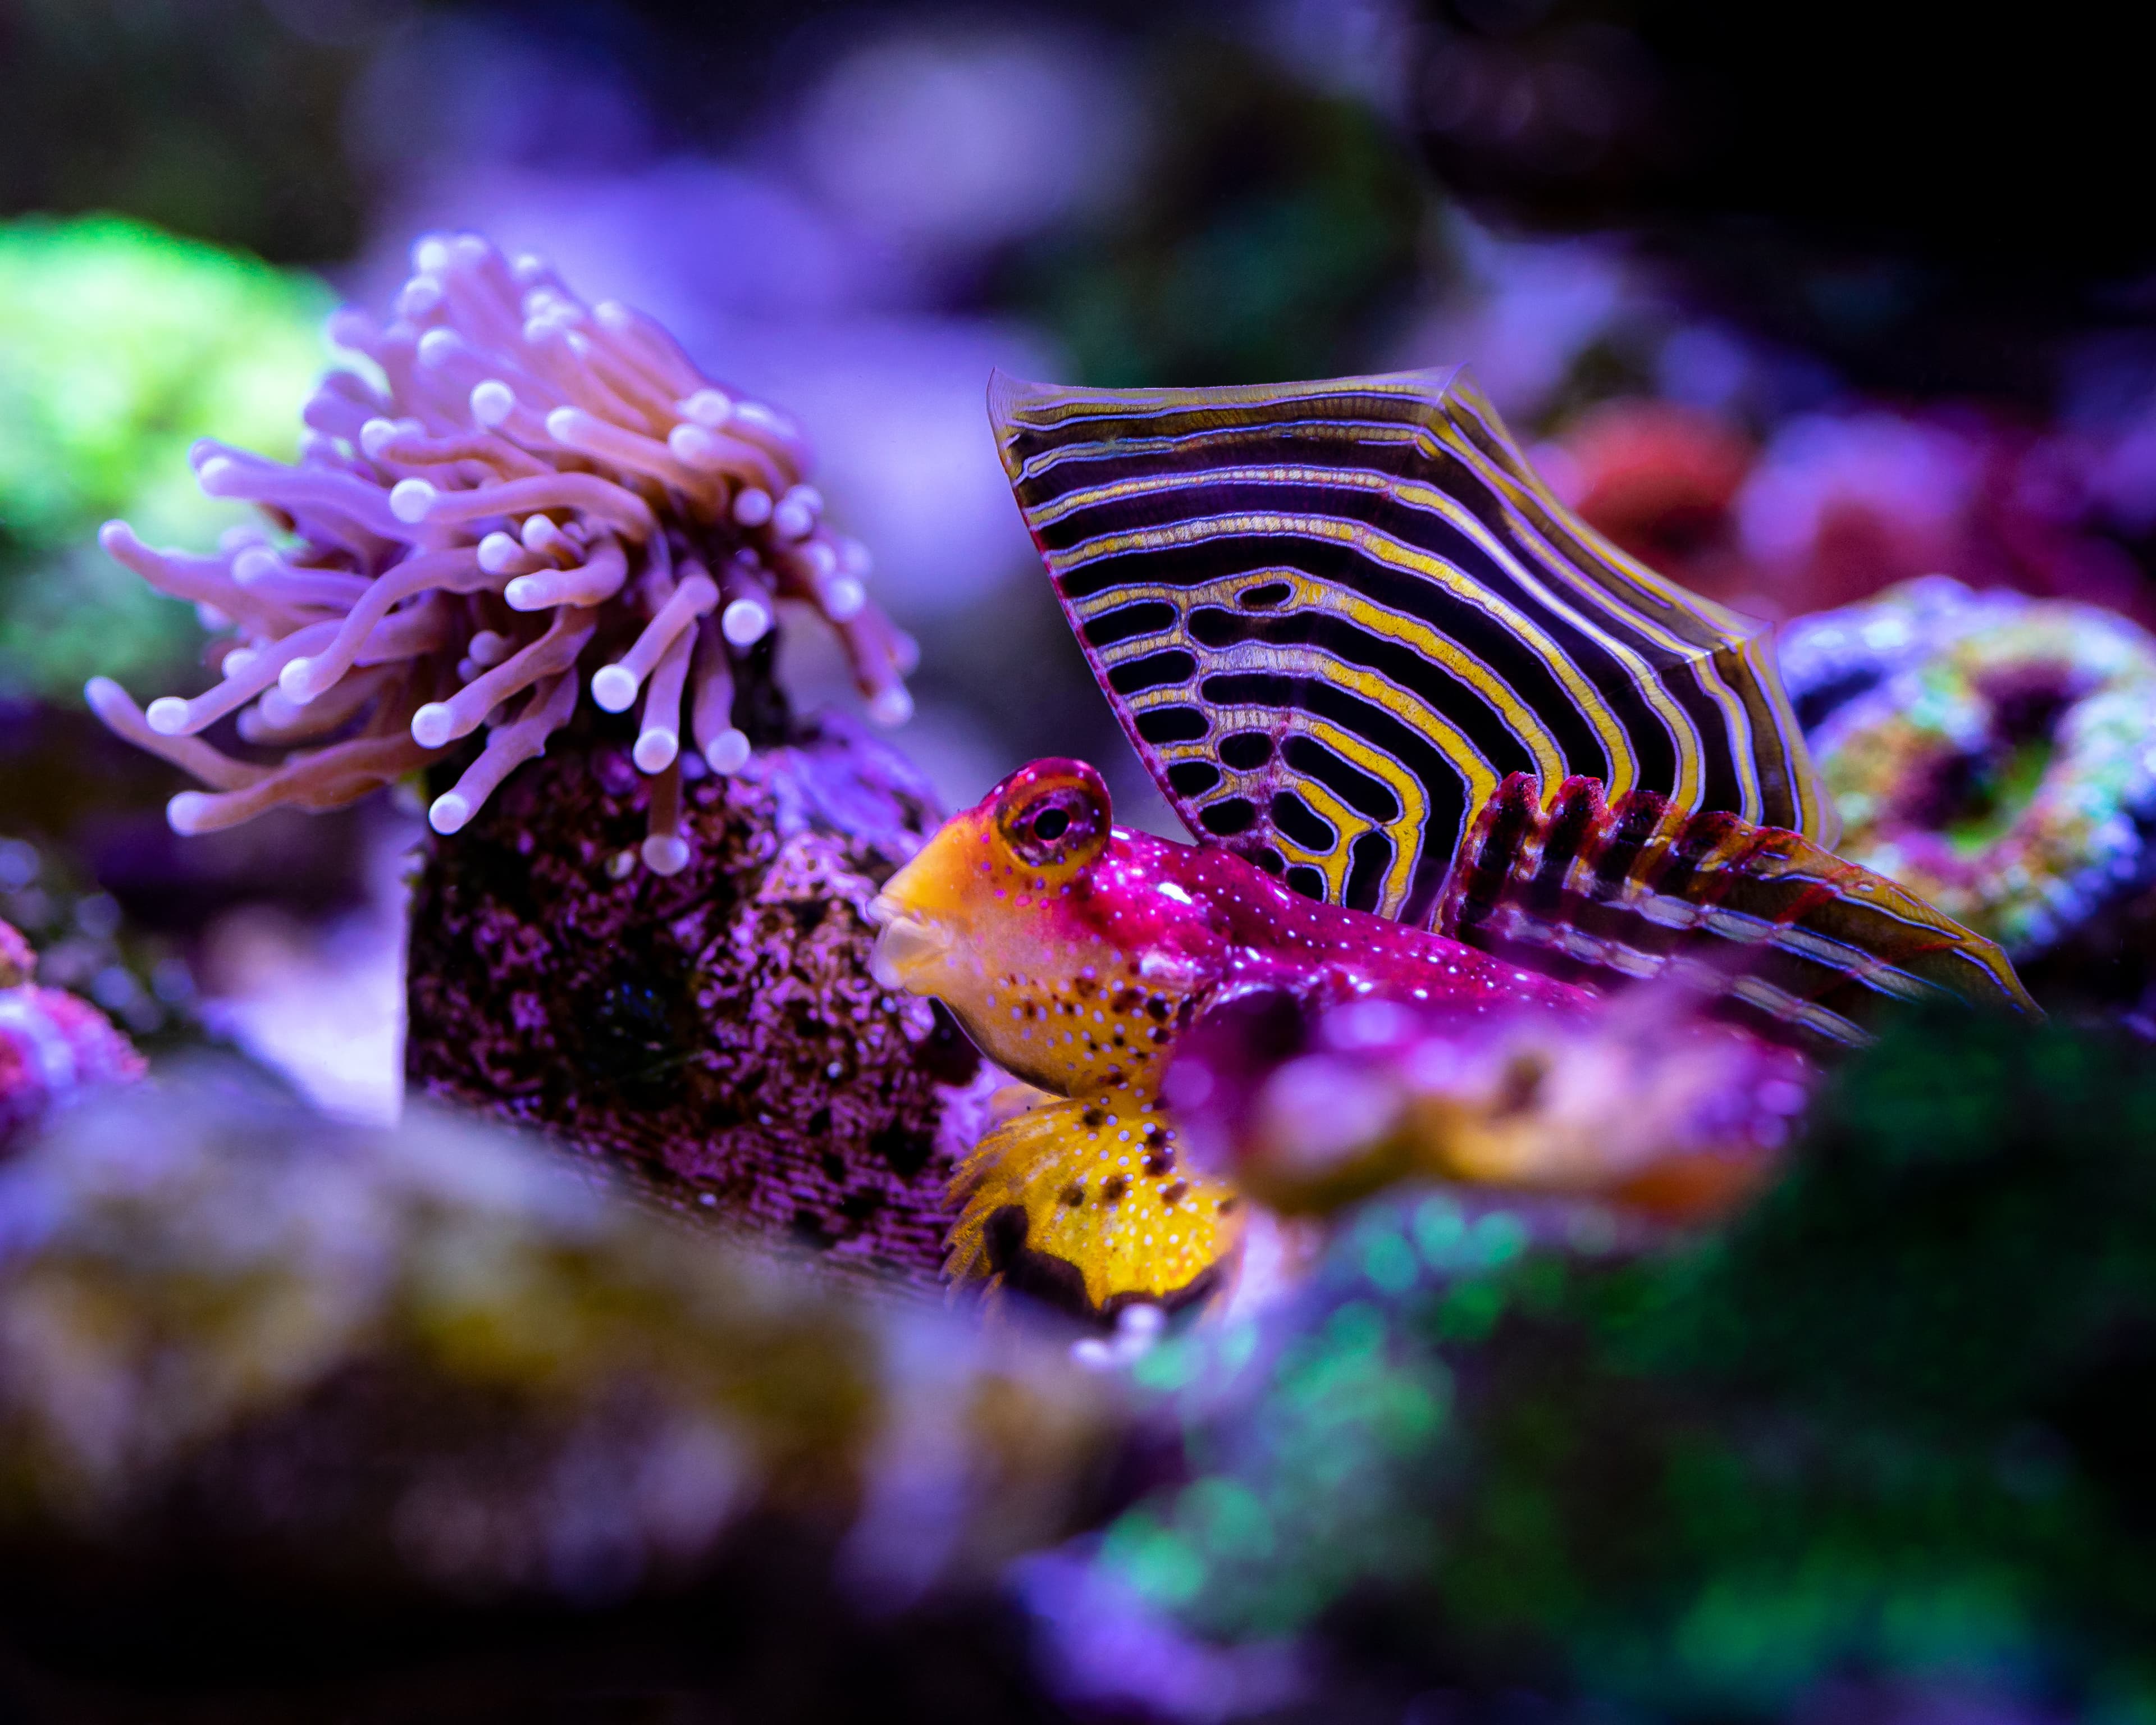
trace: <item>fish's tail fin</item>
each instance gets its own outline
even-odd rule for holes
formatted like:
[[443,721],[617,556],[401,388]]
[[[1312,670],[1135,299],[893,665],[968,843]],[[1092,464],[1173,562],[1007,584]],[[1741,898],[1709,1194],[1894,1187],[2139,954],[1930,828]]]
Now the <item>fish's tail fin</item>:
[[1860,1045],[1870,1040],[1869,1024],[1893,1003],[1953,998],[1973,1005],[2037,1013],[2003,951],[1879,874],[1841,860],[1802,835],[1717,813],[1685,814],[1651,792],[1634,792],[1609,804],[1598,779],[1568,778],[1546,806],[1534,775],[1512,774],[1476,815],[1437,916],[1440,930],[1465,943],[1574,980],[1611,985],[1660,978],[1684,983],[1714,998],[1717,1009],[1779,1040],[1810,1048]]

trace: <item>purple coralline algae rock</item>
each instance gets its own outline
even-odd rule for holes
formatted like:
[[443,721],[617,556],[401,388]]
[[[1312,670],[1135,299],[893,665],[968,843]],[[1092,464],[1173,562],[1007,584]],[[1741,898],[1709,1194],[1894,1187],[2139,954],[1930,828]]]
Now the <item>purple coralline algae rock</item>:
[[793,744],[757,751],[737,773],[704,776],[685,787],[683,816],[693,840],[686,868],[669,877],[636,865],[651,785],[622,747],[560,748],[516,775],[454,839],[434,841],[415,894],[410,949],[407,1074],[418,1089],[543,1132],[627,1171],[645,1191],[673,1206],[766,1235],[788,1236],[835,1266],[936,1281],[952,1217],[946,1188],[968,1136],[977,1057],[949,1022],[924,1003],[880,988],[867,973],[869,899],[939,819],[932,792],[904,759],[842,720],[828,716],[798,729]]
[[35,956],[18,931],[0,922],[0,1149],[7,1149],[56,1106],[97,1086],[134,1081],[144,1073],[144,1064],[131,1044],[96,1008],[69,993],[33,985]]

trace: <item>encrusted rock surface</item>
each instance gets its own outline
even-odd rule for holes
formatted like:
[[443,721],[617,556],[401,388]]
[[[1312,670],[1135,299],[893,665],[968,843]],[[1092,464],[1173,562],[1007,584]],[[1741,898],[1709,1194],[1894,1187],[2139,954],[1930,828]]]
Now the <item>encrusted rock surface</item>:
[[728,777],[707,776],[685,788],[684,831],[693,855],[680,874],[663,878],[637,862],[650,784],[621,747],[567,744],[517,773],[464,832],[432,840],[415,894],[410,945],[407,1073],[418,1089],[551,1134],[624,1170],[646,1190],[684,1209],[795,1240],[839,1266],[936,1280],[953,1214],[946,1199],[978,1060],[960,1034],[926,1004],[880,988],[867,974],[869,900],[940,817],[931,790],[906,761],[843,720],[825,717]]

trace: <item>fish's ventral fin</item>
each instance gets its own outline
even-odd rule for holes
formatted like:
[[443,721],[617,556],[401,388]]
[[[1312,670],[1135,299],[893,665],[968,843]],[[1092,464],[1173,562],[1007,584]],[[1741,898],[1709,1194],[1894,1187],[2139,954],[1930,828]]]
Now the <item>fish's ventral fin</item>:
[[1188,1168],[1161,1112],[1123,1092],[1112,1100],[1047,1099],[993,1129],[953,1178],[952,1194],[963,1208],[952,1236],[946,1273],[957,1284],[984,1281],[1095,1320],[1134,1299],[1175,1307],[1204,1296],[1219,1279],[1219,1266],[1240,1235],[1236,1189],[1219,1178]]

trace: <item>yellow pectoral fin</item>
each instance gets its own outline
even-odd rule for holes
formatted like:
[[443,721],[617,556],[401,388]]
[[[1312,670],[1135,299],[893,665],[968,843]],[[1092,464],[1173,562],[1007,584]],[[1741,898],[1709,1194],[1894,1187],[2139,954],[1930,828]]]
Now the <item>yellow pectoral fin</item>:
[[1172,1133],[1145,1096],[1127,1096],[1110,1102],[1055,1099],[1032,1108],[991,1131],[961,1170],[952,1189],[964,1206],[953,1235],[947,1268],[955,1280],[1003,1280],[1018,1247],[1076,1269],[1089,1302],[1097,1309],[1119,1294],[1163,1299],[1184,1289],[1232,1249],[1241,1226],[1236,1189],[1224,1179],[1185,1172]]

